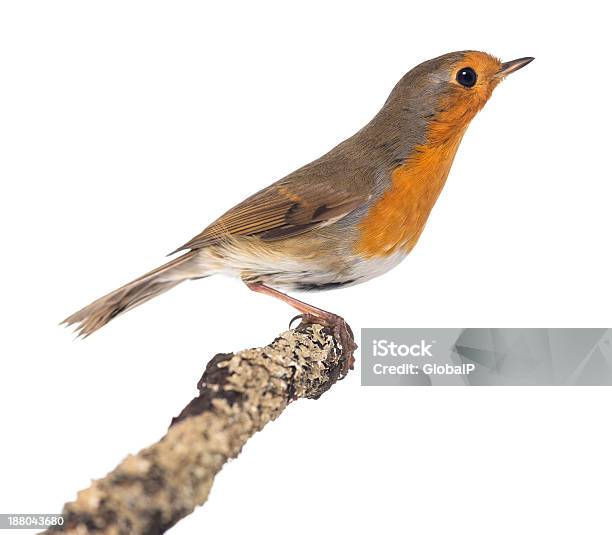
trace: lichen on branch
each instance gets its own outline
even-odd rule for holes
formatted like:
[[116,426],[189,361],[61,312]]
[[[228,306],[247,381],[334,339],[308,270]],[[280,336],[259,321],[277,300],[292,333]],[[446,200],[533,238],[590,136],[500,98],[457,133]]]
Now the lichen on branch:
[[66,504],[63,511],[64,523],[46,533],[129,535],[162,533],[206,501],[215,476],[228,459],[236,457],[251,436],[280,415],[290,402],[302,398],[317,399],[345,374],[346,359],[338,342],[327,329],[318,325],[303,325],[285,332],[267,346],[226,354],[217,354],[208,364],[198,384],[199,395],[190,402],[172,422],[165,436],[156,443],[127,458],[105,477],[94,481],[90,487],[79,492],[75,501]]

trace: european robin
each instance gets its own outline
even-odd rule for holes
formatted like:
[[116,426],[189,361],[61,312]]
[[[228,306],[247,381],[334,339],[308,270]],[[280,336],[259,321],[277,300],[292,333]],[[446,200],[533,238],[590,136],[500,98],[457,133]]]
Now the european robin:
[[304,321],[321,323],[334,329],[350,359],[355,346],[350,329],[341,317],[280,293],[279,288],[309,291],[330,289],[361,283],[386,272],[403,260],[416,244],[446,180],[459,144],[470,122],[489,99],[494,89],[506,76],[530,63],[535,58],[527,57],[503,63],[489,54],[476,51],[462,51],[447,54],[424,62],[411,70],[397,83],[382,108],[368,124],[326,154],[251,196],[228,211],[173,253],[187,251],[177,258],[95,301],[63,321],[67,324],[76,324],[79,335],[88,336],[117,316],[189,279],[196,279],[220,273],[238,277],[252,290],[279,298],[299,311]]

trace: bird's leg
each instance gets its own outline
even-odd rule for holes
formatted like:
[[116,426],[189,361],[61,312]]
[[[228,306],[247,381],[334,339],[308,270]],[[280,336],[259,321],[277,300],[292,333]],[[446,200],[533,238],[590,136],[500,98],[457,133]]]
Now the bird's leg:
[[321,324],[332,329],[334,335],[340,342],[345,360],[345,365],[342,372],[345,376],[349,369],[353,369],[354,362],[355,360],[353,354],[358,347],[355,342],[353,333],[350,327],[342,317],[299,300],[259,282],[245,282],[248,288],[253,291],[274,297],[288,304],[300,312],[302,322],[309,324]]

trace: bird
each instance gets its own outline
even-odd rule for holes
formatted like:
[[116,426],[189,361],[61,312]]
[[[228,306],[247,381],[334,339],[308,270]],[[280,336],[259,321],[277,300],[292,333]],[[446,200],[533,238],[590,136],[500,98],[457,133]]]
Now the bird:
[[392,90],[381,109],[364,127],[325,154],[242,201],[215,220],[201,232],[169,255],[181,255],[93,302],[66,318],[62,323],[75,326],[78,335],[87,337],[118,316],[188,280],[223,274],[239,278],[251,290],[277,298],[297,309],[303,322],[320,324],[333,330],[352,365],[356,346],[351,329],[342,317],[292,297],[286,292],[327,290],[358,284],[383,274],[399,264],[414,248],[445,183],[459,145],[469,124],[490,98],[494,89],[505,77],[530,63],[535,58],[525,57],[505,62],[485,52],[469,50],[448,53],[421,63],[402,77]]

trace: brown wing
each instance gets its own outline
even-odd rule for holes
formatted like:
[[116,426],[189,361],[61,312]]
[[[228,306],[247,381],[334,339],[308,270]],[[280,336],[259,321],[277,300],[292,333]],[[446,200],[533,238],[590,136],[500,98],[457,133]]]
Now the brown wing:
[[195,237],[174,252],[186,249],[196,249],[217,243],[230,236],[259,236],[262,240],[272,241],[297,235],[314,228],[322,226],[332,220],[341,218],[351,212],[367,200],[367,194],[356,191],[345,191],[338,188],[337,183],[320,180],[291,181],[281,180],[248,198],[227,212]]

